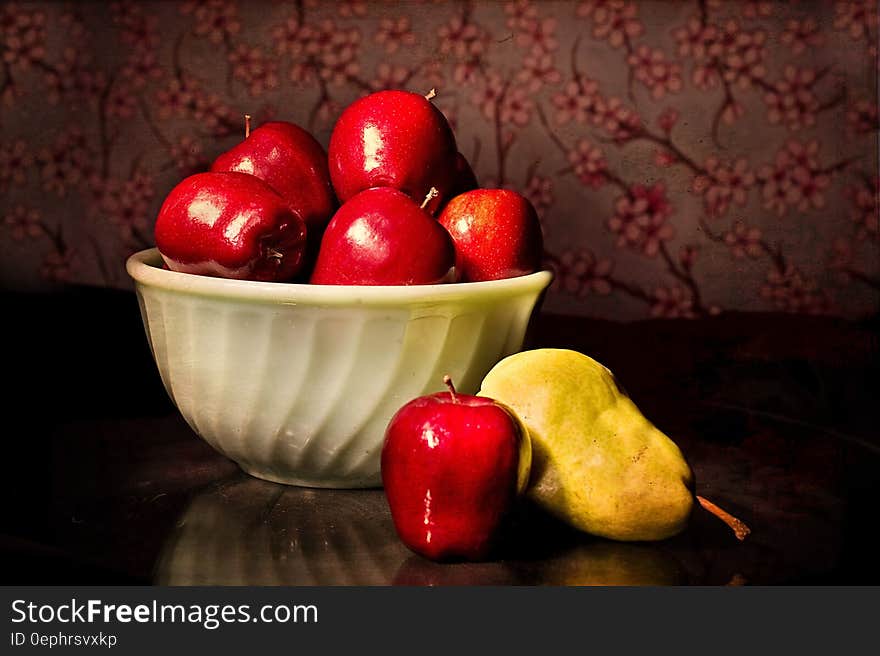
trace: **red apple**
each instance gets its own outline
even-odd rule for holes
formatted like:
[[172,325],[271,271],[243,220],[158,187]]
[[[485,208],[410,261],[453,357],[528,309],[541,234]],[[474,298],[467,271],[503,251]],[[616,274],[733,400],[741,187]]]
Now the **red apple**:
[[273,121],[265,123],[251,132],[246,139],[219,156],[212,165],[211,171],[234,171],[254,175],[270,185],[306,223],[309,233],[320,234],[336,207],[336,202],[329,176],[326,153],[318,141],[304,129],[290,122]]
[[247,134],[246,139],[219,156],[212,165],[211,171],[233,171],[252,174],[266,182],[287,201],[293,211],[302,217],[307,227],[307,246],[305,270],[314,262],[324,229],[337,206],[337,202],[329,176],[326,152],[319,142],[307,131],[293,123],[278,121],[265,123]]
[[334,127],[328,149],[330,174],[333,186],[340,201],[344,202],[365,189],[383,186],[399,189],[420,203],[432,186],[440,193],[425,207],[431,214],[450,196],[454,183],[457,148],[452,131],[445,117],[424,96],[404,91],[390,90],[377,92],[355,101],[344,110]]
[[453,197],[468,191],[479,188],[479,185],[476,176],[468,160],[460,152],[456,154],[455,175],[455,181],[453,190],[450,196]]
[[415,552],[433,560],[465,559],[478,561],[489,554],[503,520],[527,484],[531,462],[531,446],[527,431],[511,409],[489,398],[458,394],[446,376],[450,391],[417,398],[404,405],[392,418],[387,428],[381,458],[382,479],[395,527],[402,541]]
[[453,244],[446,230],[407,195],[400,191],[389,187],[378,187],[361,192],[344,203],[331,220],[324,234],[310,283],[319,284],[354,285],[401,285],[430,284],[448,281],[455,259]]
[[155,242],[167,266],[174,271],[230,278],[269,281],[282,281],[291,279],[302,265],[306,238],[305,222],[271,187],[257,177],[238,172],[209,172],[189,176],[171,190],[160,208],[155,226]]
[[543,240],[541,226],[534,208],[526,198],[514,191],[502,189],[476,189],[454,197],[445,207],[439,218],[440,223],[447,229],[455,242],[457,275],[462,282],[491,280],[515,277],[534,272],[541,266],[543,251]]

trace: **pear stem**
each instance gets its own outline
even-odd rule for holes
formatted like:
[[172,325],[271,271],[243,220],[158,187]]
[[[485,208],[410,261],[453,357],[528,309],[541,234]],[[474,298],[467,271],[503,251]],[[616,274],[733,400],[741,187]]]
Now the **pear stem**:
[[458,402],[456,394],[457,394],[455,387],[450,376],[448,375],[444,375],[443,380],[444,384],[447,386],[450,391],[451,397],[454,404]]
[[244,114],[245,122],[245,140],[249,137],[251,129],[251,114]]
[[430,101],[433,98],[437,95],[436,90],[437,89],[433,88],[425,95],[426,100]]
[[710,501],[698,495],[697,494],[696,498],[704,509],[711,513],[720,519],[731,528],[737,538],[741,541],[745,539],[751,532],[750,528],[743,522],[719,507]]
[[420,209],[425,209],[428,203],[440,193],[436,188],[432,186],[428,192],[424,200],[420,206]]

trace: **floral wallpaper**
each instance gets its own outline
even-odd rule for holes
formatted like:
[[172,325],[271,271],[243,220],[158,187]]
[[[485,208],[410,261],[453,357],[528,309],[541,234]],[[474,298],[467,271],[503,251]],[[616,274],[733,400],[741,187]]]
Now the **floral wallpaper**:
[[68,281],[126,288],[125,256],[152,243],[152,221],[164,196],[181,177],[200,170],[243,136],[243,115],[290,120],[309,128],[326,145],[334,121],[347,103],[382,87],[438,92],[434,102],[447,115],[483,186],[508,186],[527,194],[542,216],[549,265],[558,273],[545,309],[618,319],[706,316],[730,310],[820,313],[859,317],[877,313],[880,292],[878,209],[877,4],[869,0],[777,2],[583,0],[579,1],[241,2],[233,0],[188,0],[183,2],[4,3],[0,10],[0,286],[9,289],[44,289]]

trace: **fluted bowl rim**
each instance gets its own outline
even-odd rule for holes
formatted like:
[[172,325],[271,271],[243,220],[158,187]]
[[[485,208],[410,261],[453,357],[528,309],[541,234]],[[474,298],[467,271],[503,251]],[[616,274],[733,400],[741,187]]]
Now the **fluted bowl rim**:
[[163,261],[156,247],[135,252],[126,260],[126,271],[137,283],[164,290],[215,298],[283,304],[302,304],[326,306],[406,305],[461,300],[476,301],[484,299],[512,296],[527,292],[537,293],[548,287],[553,277],[552,271],[544,270],[522,276],[497,280],[446,284],[385,286],[324,285],[284,282],[269,282],[228,279],[173,271],[162,268]]

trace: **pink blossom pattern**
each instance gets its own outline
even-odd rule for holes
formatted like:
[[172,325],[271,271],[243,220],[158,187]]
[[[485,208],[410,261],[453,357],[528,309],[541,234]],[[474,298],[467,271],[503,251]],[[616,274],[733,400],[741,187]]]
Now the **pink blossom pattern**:
[[45,72],[45,80],[48,87],[48,94],[47,99],[50,104],[58,104],[63,100],[76,99],[80,98],[86,100],[92,107],[97,107],[100,96],[107,85],[107,77],[105,73],[92,67],[89,55],[78,48],[72,46],[64,49],[54,67]]
[[206,38],[213,44],[229,43],[241,30],[241,21],[238,15],[237,4],[229,0],[188,0],[181,5],[181,13],[185,15],[193,15],[195,26],[193,32],[197,36]]
[[529,122],[534,106],[534,102],[525,88],[513,86],[503,80],[499,75],[490,74],[483,83],[472,95],[472,102],[478,106],[483,116],[490,121],[499,120],[501,124],[523,126]]
[[822,45],[824,41],[823,36],[819,31],[819,27],[817,21],[811,17],[801,20],[793,18],[788,20],[784,29],[780,37],[780,41],[791,49],[792,54],[797,55],[803,54],[809,48],[814,48]]
[[764,252],[762,244],[762,233],[760,229],[756,227],[748,227],[741,221],[736,221],[731,230],[725,233],[723,238],[724,242],[729,248],[733,257],[739,259],[747,257],[752,258],[760,257]]
[[543,177],[536,175],[531,175],[522,193],[532,204],[541,220],[545,217],[547,209],[551,207],[554,201],[553,188],[553,182],[551,178]]
[[872,34],[876,35],[876,30],[878,23],[878,10],[876,4],[870,0],[842,0],[835,3],[835,18],[833,24],[834,29],[845,32],[854,40],[870,39]]
[[26,183],[28,169],[33,161],[33,156],[29,151],[26,143],[20,138],[8,144],[0,145],[0,191],[5,191],[12,184],[20,187]]
[[783,78],[776,82],[773,90],[765,94],[764,100],[768,107],[768,120],[773,124],[784,124],[791,130],[796,130],[814,125],[820,104],[813,92],[813,86],[817,80],[817,75],[814,69],[808,68],[798,69],[793,66],[787,66],[784,71]]
[[160,43],[158,32],[158,17],[154,15],[145,15],[142,6],[130,0],[126,0],[122,2],[115,2],[111,4],[111,13],[113,22],[121,28],[120,36],[123,42],[131,46],[133,50],[142,51],[151,51],[158,47]]
[[416,41],[415,35],[410,28],[410,20],[406,17],[402,16],[397,18],[384,18],[380,21],[379,28],[374,37],[374,41],[384,47],[386,53],[391,54],[396,53],[400,47],[410,47],[414,45]]
[[367,4],[366,0],[341,0],[338,4],[337,11],[340,16],[346,18],[364,18],[367,14]]
[[145,50],[133,52],[126,63],[123,67],[121,77],[134,89],[142,89],[150,82],[161,79],[163,75],[163,70],[159,63],[158,58],[155,52]]
[[197,81],[192,78],[171,78],[166,88],[159,90],[156,95],[156,99],[159,109],[158,114],[160,118],[167,119],[173,117],[182,118],[187,115],[194,101],[198,86]]
[[574,148],[568,154],[568,159],[576,176],[582,184],[588,187],[597,188],[603,185],[606,179],[607,163],[604,154],[601,149],[593,145],[585,139],[580,139]]
[[667,150],[661,148],[656,150],[654,156],[654,164],[659,167],[669,167],[675,164],[679,161],[675,154]]
[[557,22],[555,18],[550,17],[542,19],[532,18],[524,21],[516,38],[517,45],[530,50],[532,55],[541,55],[554,52],[558,47],[558,41],[555,35]]
[[773,15],[775,3],[769,0],[749,0],[742,3],[742,15],[747,18],[752,19],[769,17]]
[[128,242],[149,230],[150,222],[150,204],[155,194],[152,178],[147,175],[139,172],[133,175],[131,179],[123,181],[111,179],[102,180],[95,185],[93,213],[117,227],[124,242]]
[[184,134],[179,137],[175,142],[170,145],[170,154],[178,170],[184,175],[188,175],[207,167],[208,161],[203,151],[201,143],[190,135]]
[[692,295],[685,289],[677,284],[669,287],[659,287],[654,290],[652,304],[650,310],[650,316],[660,318],[693,318],[695,315]]
[[43,279],[49,282],[67,282],[71,281],[77,265],[77,255],[76,251],[68,248],[63,249],[57,248],[48,253],[44,258],[40,267],[40,274]]
[[358,56],[360,51],[362,38],[361,31],[355,27],[343,29],[330,19],[326,19],[313,23],[301,24],[296,16],[288,18],[283,24],[275,26],[271,31],[276,53],[280,55],[290,54],[296,58],[289,72],[289,78],[298,84],[309,85],[317,83],[319,79],[331,85],[340,86],[347,84],[360,73],[361,68]]
[[504,8],[505,14],[507,15],[506,22],[508,29],[516,31],[527,29],[537,18],[537,11],[531,0],[512,0],[514,1],[505,3]]
[[561,74],[555,67],[552,56],[546,53],[530,53],[523,59],[523,66],[517,75],[517,81],[524,86],[529,93],[534,93],[540,90],[544,85],[557,85],[561,80]]
[[617,236],[616,246],[637,250],[649,257],[657,255],[663,243],[671,239],[675,233],[674,228],[667,221],[672,212],[672,207],[666,196],[666,189],[664,183],[657,183],[651,187],[635,184],[627,194],[618,198],[614,206],[615,213],[608,222],[608,229]]
[[736,20],[730,19],[722,25],[704,24],[698,17],[692,17],[685,26],[675,30],[674,36],[678,44],[678,55],[693,59],[695,64],[692,74],[692,83],[702,89],[714,87],[720,82],[744,89],[751,87],[754,82],[762,80],[766,74],[764,63],[764,47],[766,40],[766,32],[760,29],[754,30],[744,30]]
[[370,82],[371,89],[375,90],[390,89],[395,89],[403,87],[405,82],[410,78],[410,70],[404,66],[397,66],[383,62],[377,67],[374,79]]
[[668,93],[677,93],[682,89],[681,68],[677,63],[669,62],[662,50],[654,49],[641,45],[628,56],[627,62],[633,70],[634,77],[650,90],[652,97],[656,100],[660,100]]
[[28,71],[36,64],[42,62],[46,54],[46,14],[39,10],[26,10],[14,2],[5,5],[0,11],[0,56],[3,66],[7,68],[7,79],[11,71]]
[[826,314],[832,309],[832,302],[827,293],[819,289],[817,283],[812,279],[805,275],[792,264],[788,263],[782,270],[775,268],[771,269],[767,275],[766,281],[760,290],[761,297],[771,303],[776,309],[786,312],[796,312],[810,314]]
[[580,124],[587,123],[594,110],[595,106],[598,83],[587,78],[583,78],[579,80],[573,80],[566,83],[561,91],[553,95],[552,102],[557,110],[555,117],[556,124],[561,126],[573,121]]
[[822,208],[825,203],[823,192],[830,184],[830,175],[819,167],[817,158],[819,145],[815,139],[805,143],[790,139],[778,152],[773,164],[764,165],[758,171],[757,177],[763,183],[761,192],[764,207],[774,212],[780,217],[785,215],[790,207],[795,207],[801,212],[814,208]]
[[425,83],[427,87],[434,88],[442,88],[446,86],[446,74],[443,67],[439,61],[435,60],[423,62],[418,71],[420,77]]
[[584,249],[576,251],[568,250],[563,253],[554,264],[556,275],[553,284],[554,288],[580,298],[593,294],[600,295],[609,295],[612,290],[610,279],[613,269],[613,264],[611,260],[606,258],[597,258],[592,251]]
[[437,34],[439,41],[439,51],[441,55],[452,55],[457,62],[454,68],[453,77],[457,83],[466,83],[473,82],[479,73],[483,55],[487,50],[491,38],[485,29],[474,23],[465,20],[460,16],[454,16],[437,30]]
[[878,108],[877,103],[866,99],[860,99],[852,104],[848,110],[846,116],[848,131],[852,136],[865,135],[878,130]]
[[611,97],[607,101],[599,96],[594,104],[592,114],[592,123],[604,131],[614,140],[622,142],[631,138],[641,129],[641,122],[637,113],[625,104],[617,97]]
[[842,237],[835,239],[828,253],[828,268],[839,273],[844,272],[844,276],[838,276],[838,280],[846,284],[850,280],[849,276],[845,274],[845,270],[849,268],[853,260],[854,250],[851,241]]
[[471,96],[472,103],[478,107],[485,120],[494,121],[498,105],[502,100],[506,92],[506,84],[500,75],[496,74],[490,74],[484,81],[480,88],[474,91]]
[[45,230],[42,224],[40,212],[31,208],[27,208],[22,205],[18,205],[4,217],[4,223],[8,228],[13,239],[19,241],[29,238],[34,239],[38,238],[45,234]]
[[95,158],[88,141],[82,131],[77,127],[71,127],[57,137],[51,146],[40,149],[37,153],[36,160],[39,166],[44,190],[64,197],[72,190],[87,180],[93,169]]
[[308,35],[301,32],[301,25],[297,15],[292,15],[282,23],[273,27],[271,33],[274,44],[275,53],[280,56],[287,54],[297,56],[303,52],[307,43],[304,38]]
[[607,41],[612,48],[618,48],[627,44],[630,40],[640,36],[644,30],[644,26],[637,16],[638,12],[636,3],[622,0],[584,0],[578,7],[577,12],[578,16],[591,18],[593,26],[592,34],[595,38]]
[[860,240],[877,239],[880,234],[880,181],[877,177],[846,189],[851,202],[850,216],[856,228],[856,237]]
[[135,115],[137,107],[137,100],[132,88],[127,84],[119,82],[112,86],[105,103],[105,111],[108,117],[119,119],[128,119]]
[[480,26],[473,23],[463,21],[460,16],[455,16],[446,24],[440,27],[438,31],[438,36],[440,40],[440,53],[445,54],[452,54],[461,59],[481,54],[485,51],[488,44],[488,35]]
[[277,87],[279,83],[277,72],[277,65],[274,58],[266,56],[260,47],[252,47],[242,43],[228,54],[228,59],[232,68],[232,75],[246,86],[250,95],[254,97],[258,96]]
[[499,117],[502,123],[506,125],[512,124],[522,128],[529,123],[534,107],[534,102],[529,94],[527,89],[519,86],[508,87],[500,106],[499,111]]
[[748,162],[745,158],[739,158],[731,163],[724,163],[714,156],[708,159],[705,164],[705,172],[695,176],[692,185],[692,190],[703,197],[704,207],[707,215],[714,217],[724,216],[732,203],[742,207],[746,205],[750,188],[755,184],[756,178],[754,173],[750,170]]
[[201,82],[188,75],[184,75],[179,78],[172,78],[164,88],[160,88],[156,93],[156,102],[159,118],[168,119],[173,117],[194,119],[217,135],[223,135],[228,133],[232,112],[230,108],[224,104],[219,94],[204,92]]

